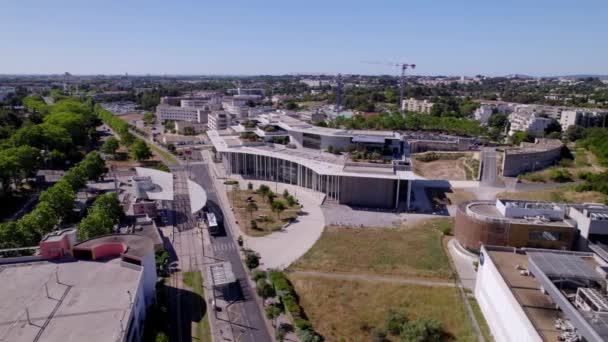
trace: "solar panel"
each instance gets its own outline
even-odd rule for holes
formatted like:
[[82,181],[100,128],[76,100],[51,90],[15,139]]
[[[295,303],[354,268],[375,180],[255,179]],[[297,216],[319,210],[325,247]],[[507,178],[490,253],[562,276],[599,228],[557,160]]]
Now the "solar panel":
[[528,252],[529,259],[546,275],[552,279],[558,278],[562,279],[564,278],[576,280],[584,280],[595,281],[599,283],[603,281],[602,277],[596,272],[592,266],[579,256],[569,254],[565,254],[545,252]]

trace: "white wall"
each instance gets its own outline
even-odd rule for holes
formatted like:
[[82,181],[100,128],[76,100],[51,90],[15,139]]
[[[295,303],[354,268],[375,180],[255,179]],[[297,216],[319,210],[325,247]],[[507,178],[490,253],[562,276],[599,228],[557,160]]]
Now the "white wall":
[[484,247],[481,248],[484,255],[484,263],[479,265],[475,289],[475,296],[477,300],[496,342],[529,341],[542,342],[541,338],[517,301],[490,258]]

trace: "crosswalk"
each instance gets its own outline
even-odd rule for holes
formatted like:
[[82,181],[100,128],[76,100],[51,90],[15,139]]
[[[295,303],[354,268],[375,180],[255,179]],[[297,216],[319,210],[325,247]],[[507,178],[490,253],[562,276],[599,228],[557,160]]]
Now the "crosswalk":
[[214,241],[212,245],[215,252],[231,251],[236,250],[234,243],[228,242],[221,242],[219,243]]

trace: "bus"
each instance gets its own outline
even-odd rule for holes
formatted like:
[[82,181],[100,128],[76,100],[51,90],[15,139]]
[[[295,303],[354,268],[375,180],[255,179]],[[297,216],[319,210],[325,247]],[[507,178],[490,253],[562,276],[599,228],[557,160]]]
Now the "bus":
[[210,212],[206,212],[205,215],[205,220],[208,226],[209,231],[210,235],[217,235],[220,231],[220,227],[218,223],[217,219],[214,213]]

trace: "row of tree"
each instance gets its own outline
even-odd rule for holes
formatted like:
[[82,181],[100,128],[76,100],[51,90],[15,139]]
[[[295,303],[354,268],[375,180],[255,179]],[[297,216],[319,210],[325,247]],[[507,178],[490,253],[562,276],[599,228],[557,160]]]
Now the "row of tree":
[[348,118],[340,116],[327,124],[323,122],[316,124],[322,126],[327,126],[335,128],[358,129],[389,130],[397,130],[401,131],[408,130],[420,130],[442,132],[454,134],[473,135],[480,135],[484,134],[486,130],[477,121],[462,118],[450,117],[440,117],[414,113],[406,113],[404,116],[397,113],[382,113],[380,114],[366,117],[359,115]]
[[121,144],[129,148],[132,156],[135,160],[140,161],[148,159],[151,157],[152,153],[146,142],[132,134],[129,130],[129,126],[126,122],[112,114],[112,113],[103,109],[98,104],[95,108],[95,112],[101,120],[111,128],[119,137],[120,141],[110,137],[103,146],[102,149],[105,153],[115,155],[118,149]]
[[0,224],[0,248],[15,248],[36,245],[44,235],[55,229],[71,215],[76,197],[76,191],[85,186],[88,180],[97,180],[106,172],[105,163],[98,153],[94,151],[86,156],[81,162],[67,171],[58,182],[40,194],[39,201],[34,210],[15,221]]

